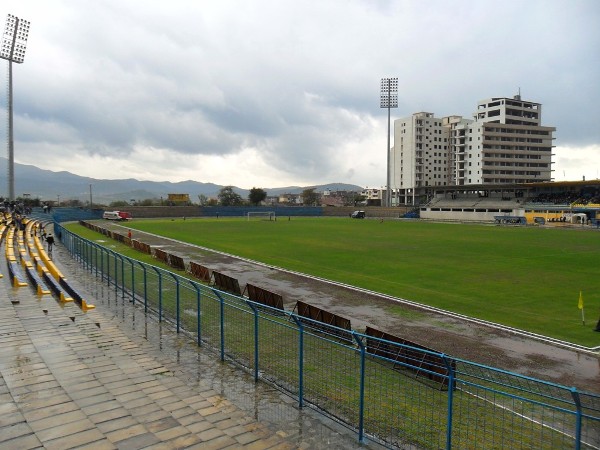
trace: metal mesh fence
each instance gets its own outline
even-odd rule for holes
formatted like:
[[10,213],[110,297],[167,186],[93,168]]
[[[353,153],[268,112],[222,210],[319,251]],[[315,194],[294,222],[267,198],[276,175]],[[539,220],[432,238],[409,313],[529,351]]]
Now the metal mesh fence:
[[355,429],[360,441],[369,438],[395,448],[524,448],[547,449],[565,448],[600,449],[600,395],[590,393],[463,360],[450,358],[445,355],[318,323],[292,313],[270,308],[163,269],[131,259],[75,235],[61,227],[61,239],[70,252],[85,268],[115,290],[115,301],[128,301],[170,323],[202,345],[220,350],[221,359],[230,361],[297,398],[299,407],[309,406]]

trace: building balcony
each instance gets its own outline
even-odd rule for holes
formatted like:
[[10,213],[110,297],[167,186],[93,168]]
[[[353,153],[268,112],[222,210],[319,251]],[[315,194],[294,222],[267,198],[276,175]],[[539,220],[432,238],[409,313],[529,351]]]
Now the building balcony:
[[502,140],[486,139],[485,135],[482,141],[482,145],[496,146],[501,145],[505,146],[520,147],[524,146],[533,147],[552,147],[551,141],[548,139],[535,139],[537,140],[541,140],[541,142],[536,142],[532,140],[517,140],[516,138],[513,140]]
[[[540,149],[532,150],[526,150],[508,149],[504,148],[500,149],[492,148],[484,148],[482,154],[482,158],[505,158],[509,159],[512,158],[519,159],[523,158],[514,158],[518,155],[540,156],[540,158],[550,158],[552,154],[550,150],[544,150]],[[501,156],[490,156],[492,155],[503,155]]]

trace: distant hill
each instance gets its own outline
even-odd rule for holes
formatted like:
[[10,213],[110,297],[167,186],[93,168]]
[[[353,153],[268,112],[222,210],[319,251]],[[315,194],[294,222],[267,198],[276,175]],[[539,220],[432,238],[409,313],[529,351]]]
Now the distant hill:
[[[109,204],[114,201],[123,201],[140,200],[156,198],[167,198],[168,194],[180,193],[189,195],[192,202],[197,202],[199,194],[209,197],[216,197],[223,185],[193,181],[173,182],[164,182],[142,181],[134,179],[106,180],[79,176],[65,171],[56,172],[39,168],[31,165],[15,164],[15,196],[21,197],[25,194],[29,194],[31,198],[55,201],[60,196],[60,200],[77,199],[83,201],[89,200],[90,194],[90,184],[92,188],[93,203]],[[294,186],[271,188],[259,186],[266,191],[268,195],[273,196],[285,193],[301,193],[304,189],[313,188],[318,192],[326,190],[333,190],[362,191],[362,186],[340,183],[331,183],[321,185],[300,187]],[[5,177],[0,177],[0,196],[6,197],[8,193],[8,185]],[[8,170],[6,158],[0,158],[0,174],[6,174]],[[234,190],[244,198],[248,197],[248,190],[239,188],[234,186]]]

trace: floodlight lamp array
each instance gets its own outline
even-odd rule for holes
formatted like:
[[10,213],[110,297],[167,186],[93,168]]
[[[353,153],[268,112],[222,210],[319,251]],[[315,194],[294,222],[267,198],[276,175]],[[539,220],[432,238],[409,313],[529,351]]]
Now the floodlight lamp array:
[[5,28],[0,49],[0,58],[8,60],[17,63],[23,63],[25,55],[26,47],[30,26],[30,22],[19,18],[13,15],[8,14]]
[[380,108],[398,108],[398,78],[381,78],[381,85]]

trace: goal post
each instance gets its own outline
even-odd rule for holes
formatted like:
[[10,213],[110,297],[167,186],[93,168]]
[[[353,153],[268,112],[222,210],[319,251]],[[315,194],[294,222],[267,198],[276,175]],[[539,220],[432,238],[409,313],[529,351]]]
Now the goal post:
[[274,211],[250,211],[248,212],[247,213],[247,220],[249,221],[253,219],[264,220],[266,220],[271,221],[276,220],[276,215]]

